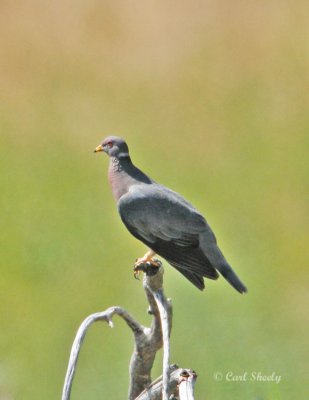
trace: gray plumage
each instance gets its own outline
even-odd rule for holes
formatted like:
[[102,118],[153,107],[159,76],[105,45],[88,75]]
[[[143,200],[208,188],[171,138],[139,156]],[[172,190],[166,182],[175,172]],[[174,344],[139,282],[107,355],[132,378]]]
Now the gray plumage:
[[205,219],[193,206],[177,193],[155,182],[132,164],[127,144],[120,137],[110,136],[103,141],[101,145],[97,147],[95,151],[105,151],[110,157],[110,163],[108,176],[121,218],[130,233],[145,244],[156,253],[165,259],[195,285],[199,289],[204,289],[204,278],[217,279],[219,275],[217,271],[240,293],[247,292],[246,288],[229,265],[218,247],[215,236]]

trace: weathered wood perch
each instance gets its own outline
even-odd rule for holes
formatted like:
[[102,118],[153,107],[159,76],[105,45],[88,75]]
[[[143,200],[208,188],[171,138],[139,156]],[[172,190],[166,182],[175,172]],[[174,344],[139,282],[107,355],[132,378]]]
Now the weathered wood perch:
[[[62,393],[62,400],[69,400],[75,371],[81,346],[88,329],[95,321],[106,321],[110,327],[114,327],[112,319],[115,314],[123,318],[133,333],[135,341],[135,347],[131,358],[129,371],[130,375],[129,400],[167,400],[171,399],[188,400],[194,400],[194,384],[197,376],[193,370],[179,368],[175,365],[170,366],[170,345],[169,340],[172,324],[172,305],[170,300],[165,297],[163,290],[163,275],[164,271],[161,262],[157,260],[160,264],[159,268],[146,264],[139,266],[139,270],[144,271],[143,285],[149,305],[148,313],[153,315],[151,326],[147,327],[142,325],[129,313],[121,307],[116,306],[108,308],[107,310],[89,315],[80,325],[73,343]],[[162,376],[151,382],[151,372],[157,351],[163,347],[163,363]]]

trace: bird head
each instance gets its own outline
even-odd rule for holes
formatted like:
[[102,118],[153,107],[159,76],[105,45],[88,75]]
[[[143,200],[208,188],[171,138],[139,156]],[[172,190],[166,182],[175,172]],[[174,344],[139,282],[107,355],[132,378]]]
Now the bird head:
[[105,138],[101,144],[95,148],[94,152],[103,152],[107,153],[110,157],[117,157],[115,158],[125,157],[129,156],[129,151],[128,147],[126,143],[122,138],[114,136],[110,136],[106,138]]

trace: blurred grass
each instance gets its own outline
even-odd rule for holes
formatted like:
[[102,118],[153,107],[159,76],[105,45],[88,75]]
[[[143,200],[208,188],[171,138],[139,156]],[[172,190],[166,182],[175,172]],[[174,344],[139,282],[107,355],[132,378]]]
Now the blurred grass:
[[[140,285],[131,278],[131,263],[145,249],[125,231],[118,217],[106,180],[107,159],[92,155],[92,150],[104,136],[112,133],[125,137],[130,145],[133,161],[155,179],[185,195],[204,213],[215,231],[225,254],[250,289],[245,298],[233,292],[222,279],[209,283],[205,293],[199,293],[171,268],[166,267],[166,293],[174,299],[175,315],[172,342],[172,360],[185,367],[192,367],[198,371],[197,397],[213,399],[306,399],[306,385],[308,320],[307,261],[308,142],[308,6],[306,1],[232,2],[223,1],[173,2],[46,2],[22,1],[14,2],[2,1],[0,7],[0,53],[1,205],[0,355],[0,399],[52,399],[60,396],[70,346],[78,325],[87,314],[118,304],[125,306],[146,324],[149,320],[145,313],[146,305]],[[128,386],[127,367],[132,348],[131,338],[123,324],[117,321],[113,332],[103,325],[92,328],[82,353],[73,392],[73,399],[124,398]],[[241,373],[247,371],[275,372],[283,378],[279,384],[252,382],[242,383],[216,382],[212,377],[216,371]]]

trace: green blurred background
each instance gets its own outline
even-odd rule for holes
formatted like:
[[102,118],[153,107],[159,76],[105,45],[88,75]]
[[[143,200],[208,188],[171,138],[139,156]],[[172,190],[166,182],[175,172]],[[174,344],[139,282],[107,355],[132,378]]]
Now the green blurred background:
[[[146,325],[150,322],[141,283],[132,278],[132,262],[145,251],[144,246],[127,233],[118,216],[106,179],[107,157],[92,154],[93,148],[108,134],[123,136],[129,143],[133,161],[156,180],[183,194],[202,211],[215,231],[223,251],[249,289],[248,295],[241,296],[222,279],[208,282],[206,291],[201,293],[172,268],[166,265],[165,290],[174,303],[174,322],[172,338],[172,361],[195,369],[199,375],[196,388],[197,399],[306,399],[308,395],[306,384],[309,297],[305,286],[308,279],[306,251],[308,235],[305,224],[309,117],[308,109],[309,27],[308,1],[169,1],[20,1],[1,1],[0,10],[1,242],[0,315],[0,399],[59,399],[71,345],[78,326],[85,316],[113,305],[123,305]],[[71,399],[126,399],[128,383],[128,364],[133,344],[131,335],[121,320],[115,320],[115,330],[100,323],[91,328],[83,347]],[[238,374],[255,371],[269,376],[274,372],[282,377],[280,384],[256,382],[232,383],[223,378],[228,371]],[[153,376],[160,374],[160,361],[158,357]],[[217,371],[224,375],[219,383],[213,377]]]

